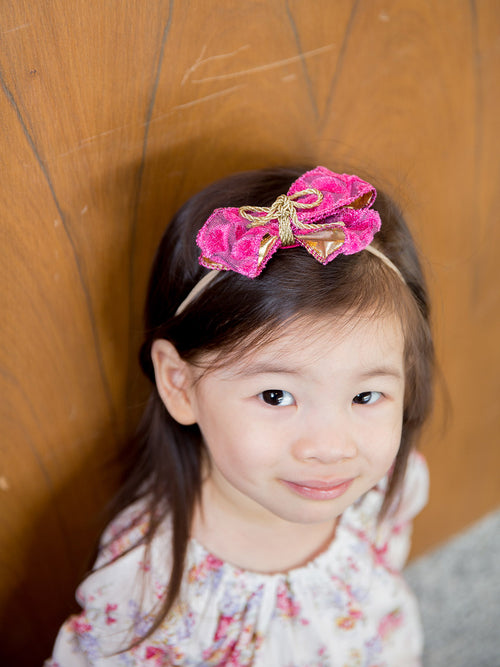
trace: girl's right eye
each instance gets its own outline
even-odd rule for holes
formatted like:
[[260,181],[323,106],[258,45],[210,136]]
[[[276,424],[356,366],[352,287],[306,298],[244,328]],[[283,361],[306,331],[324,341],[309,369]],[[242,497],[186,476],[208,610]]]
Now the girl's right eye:
[[286,391],[277,389],[271,390],[266,390],[257,395],[265,403],[272,406],[289,406],[295,404],[295,400],[292,394]]

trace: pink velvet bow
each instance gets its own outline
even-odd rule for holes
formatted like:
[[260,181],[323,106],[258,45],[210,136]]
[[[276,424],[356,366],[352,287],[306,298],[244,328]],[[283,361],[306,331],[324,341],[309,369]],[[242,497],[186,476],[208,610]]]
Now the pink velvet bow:
[[[381,223],[379,213],[370,208],[376,197],[376,191],[373,186],[354,175],[336,174],[320,166],[300,176],[292,185],[286,196],[282,195],[270,208],[250,207],[216,209],[200,230],[197,237],[197,243],[201,250],[200,264],[210,269],[231,270],[252,278],[259,275],[273,254],[281,247],[293,247],[302,246],[320,262],[326,264],[342,253],[347,255],[359,252],[370,244]],[[283,225],[287,228],[283,234]]]

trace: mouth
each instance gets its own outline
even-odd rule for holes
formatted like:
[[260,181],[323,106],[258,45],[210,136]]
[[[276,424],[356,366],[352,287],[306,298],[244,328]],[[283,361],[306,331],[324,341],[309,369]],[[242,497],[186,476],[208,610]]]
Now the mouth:
[[328,500],[337,498],[343,495],[350,487],[354,480],[354,478],[349,479],[335,480],[327,482],[316,480],[309,480],[297,482],[282,480],[285,485],[295,493],[303,497],[315,500]]

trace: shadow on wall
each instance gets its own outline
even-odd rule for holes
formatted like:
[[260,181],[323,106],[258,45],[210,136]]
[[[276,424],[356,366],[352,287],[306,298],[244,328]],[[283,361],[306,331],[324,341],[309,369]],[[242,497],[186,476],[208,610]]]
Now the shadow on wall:
[[[54,489],[49,501],[29,508],[28,513],[31,517],[23,546],[12,545],[3,556],[3,603],[0,612],[0,663],[5,667],[38,667],[50,656],[57,632],[64,619],[79,609],[74,597],[76,588],[92,564],[99,537],[109,518],[105,506],[116,491],[122,467],[120,452],[141,410],[147,389],[137,364],[137,352],[140,339],[142,306],[151,262],[162,232],[174,211],[196,191],[215,180],[232,172],[269,166],[313,162],[304,155],[297,157],[280,148],[269,157],[269,152],[242,153],[222,144],[207,157],[207,147],[213,145],[213,137],[193,144],[180,144],[169,151],[155,154],[145,162],[136,162],[113,170],[105,183],[91,183],[98,201],[107,202],[106,216],[101,220],[110,236],[110,256],[103,267],[93,265],[94,257],[84,257],[101,287],[93,307],[99,339],[117,342],[108,365],[116,375],[110,384],[118,387],[114,394],[116,422],[102,424],[99,433],[95,435],[95,420],[90,428],[94,433],[80,432],[73,436],[86,444],[86,454],[79,453],[77,466],[63,465],[65,479],[59,480],[53,469]],[[75,448],[59,443],[57,454],[60,460],[74,455]],[[97,399],[92,396],[84,407],[90,419],[95,413]],[[129,331],[123,331],[123,322],[129,322]],[[123,219],[123,211],[128,211],[128,220]],[[51,400],[57,400],[57,388]]]
[[[106,523],[104,512],[92,514],[84,509],[71,524],[65,526],[59,509],[75,504],[75,489],[84,489],[91,474],[100,475],[102,483],[112,489],[116,488],[116,475],[100,466],[97,470],[95,462],[98,457],[98,444],[94,455],[90,454],[79,468],[53,495],[50,503],[38,508],[27,531],[29,535],[19,578],[13,583],[0,612],[1,643],[0,650],[0,663],[5,667],[40,667],[45,659],[50,657],[57,631],[65,618],[79,609],[74,596],[76,588],[94,561],[98,538]],[[81,496],[81,508],[89,508],[89,499]],[[3,584],[9,587],[9,581]]]

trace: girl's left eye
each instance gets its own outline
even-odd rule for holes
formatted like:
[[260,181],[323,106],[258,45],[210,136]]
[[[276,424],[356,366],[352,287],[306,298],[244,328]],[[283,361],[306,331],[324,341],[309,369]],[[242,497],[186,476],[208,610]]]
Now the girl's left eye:
[[380,392],[372,391],[367,392],[363,392],[357,395],[353,399],[353,403],[361,405],[368,405],[376,403],[380,399],[382,395]]
[[266,390],[258,394],[258,397],[265,403],[272,406],[289,406],[295,404],[295,400],[292,394],[284,390],[273,389],[271,390]]

